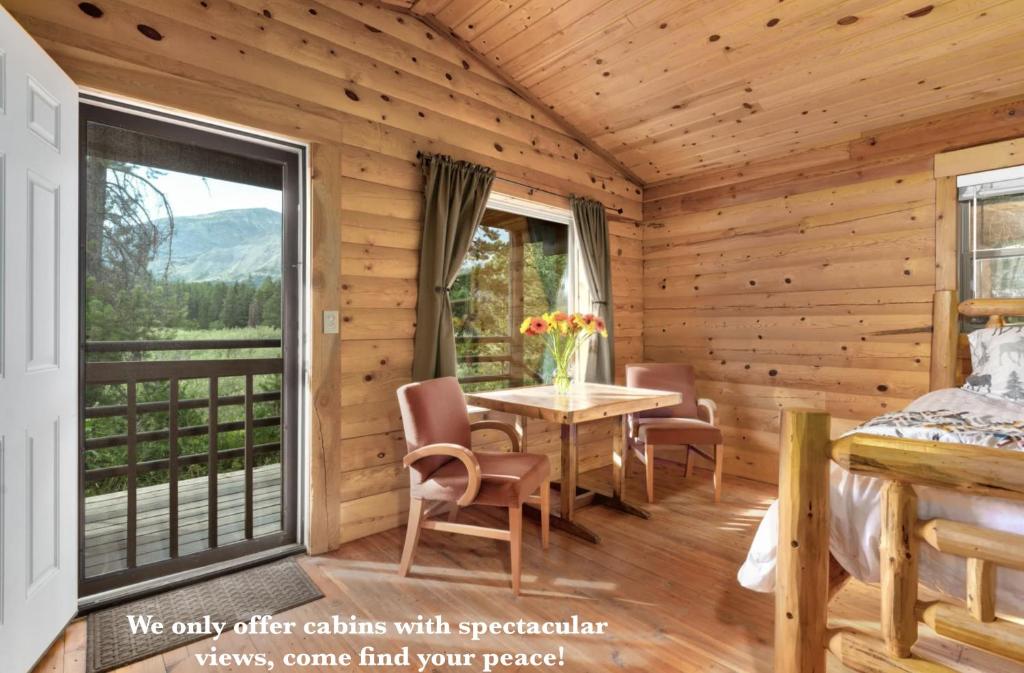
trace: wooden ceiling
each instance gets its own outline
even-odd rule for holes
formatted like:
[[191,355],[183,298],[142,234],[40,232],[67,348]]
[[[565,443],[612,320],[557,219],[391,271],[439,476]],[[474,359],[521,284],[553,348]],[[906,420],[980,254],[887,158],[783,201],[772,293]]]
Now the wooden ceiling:
[[870,131],[1024,92],[1024,0],[496,0],[394,0],[390,3],[419,15],[430,25],[443,27],[592,141],[609,152],[647,184],[845,143]]

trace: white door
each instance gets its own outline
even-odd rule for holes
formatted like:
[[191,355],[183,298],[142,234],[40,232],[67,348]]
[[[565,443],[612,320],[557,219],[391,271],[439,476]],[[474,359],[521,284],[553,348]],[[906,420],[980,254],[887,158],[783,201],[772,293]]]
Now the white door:
[[77,456],[78,188],[78,91],[73,83],[1,6],[0,9],[0,551],[0,670],[17,672],[28,671],[75,613],[77,596]]

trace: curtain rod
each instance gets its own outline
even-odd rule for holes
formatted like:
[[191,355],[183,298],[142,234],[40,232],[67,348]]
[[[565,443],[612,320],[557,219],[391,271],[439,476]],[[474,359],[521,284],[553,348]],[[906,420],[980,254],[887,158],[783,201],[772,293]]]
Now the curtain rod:
[[[569,195],[556,192],[504,177],[495,175],[495,181],[501,181],[519,186],[532,191],[537,191],[561,198],[570,199]],[[612,208],[605,205],[601,202],[602,207],[607,211],[620,215],[624,212],[621,208]],[[425,153],[419,149],[416,154],[417,159],[422,159]]]
[[[499,176],[495,176],[495,181],[501,181],[519,186],[530,190],[544,193],[561,198],[569,199],[569,195],[564,194],[531,185],[508,178]],[[606,206],[602,202],[602,207],[607,211],[617,214],[622,214],[622,210]]]

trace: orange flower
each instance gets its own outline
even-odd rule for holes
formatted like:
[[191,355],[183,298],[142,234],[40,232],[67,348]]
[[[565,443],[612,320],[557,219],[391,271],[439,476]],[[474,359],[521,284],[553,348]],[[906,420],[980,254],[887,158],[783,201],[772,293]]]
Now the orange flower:
[[532,336],[546,334],[557,340],[568,339],[575,340],[581,336],[584,340],[595,334],[607,336],[604,320],[592,313],[583,314],[578,312],[570,314],[564,311],[551,311],[538,316],[526,316],[519,327],[519,332],[525,335]]
[[544,334],[548,329],[548,323],[540,317],[535,317],[531,319],[527,334],[534,335]]

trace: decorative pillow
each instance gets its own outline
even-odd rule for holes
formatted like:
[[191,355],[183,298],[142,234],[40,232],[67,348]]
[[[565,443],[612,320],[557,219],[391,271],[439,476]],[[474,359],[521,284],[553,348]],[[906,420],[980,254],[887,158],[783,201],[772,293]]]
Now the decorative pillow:
[[1024,325],[1013,325],[1003,327],[982,329],[972,332],[969,337],[973,373],[967,378],[964,389],[990,396],[1024,403]]

